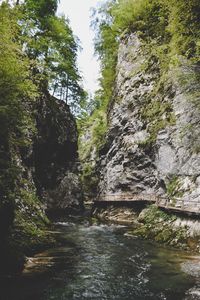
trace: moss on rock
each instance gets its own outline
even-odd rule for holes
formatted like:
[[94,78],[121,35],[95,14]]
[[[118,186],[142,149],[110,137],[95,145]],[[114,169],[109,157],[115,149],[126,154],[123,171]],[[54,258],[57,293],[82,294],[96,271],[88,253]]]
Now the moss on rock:
[[186,222],[190,219],[180,217],[170,213],[168,213],[160,209],[155,205],[151,205],[146,208],[138,210],[138,208],[124,206],[120,207],[110,206],[105,207],[96,207],[93,212],[93,215],[98,219],[102,221],[118,223],[119,224],[125,224],[129,226],[128,235],[139,236],[143,238],[153,240],[159,243],[170,247],[177,248],[185,250],[191,250],[195,252],[199,252],[200,232],[194,234],[192,227],[194,225],[196,228],[195,220],[193,220],[193,224],[191,218],[189,223]]
[[152,205],[147,208],[141,212],[138,218],[140,225],[137,229],[133,230],[132,233],[139,235],[145,238],[153,239],[158,242],[166,244],[166,245],[188,250],[190,247],[189,241],[190,235],[187,227],[181,227],[176,225],[175,223],[178,217],[170,213],[166,213],[154,205]]

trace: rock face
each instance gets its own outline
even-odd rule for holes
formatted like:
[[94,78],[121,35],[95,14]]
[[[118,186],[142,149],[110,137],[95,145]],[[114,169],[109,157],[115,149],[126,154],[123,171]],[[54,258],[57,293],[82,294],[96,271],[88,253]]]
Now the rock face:
[[23,132],[23,142],[21,142],[16,132],[17,141],[12,146],[2,147],[4,156],[4,161],[5,167],[1,170],[4,175],[5,188],[1,190],[0,199],[0,264],[2,273],[18,270],[23,266],[24,258],[24,254],[29,255],[39,247],[43,247],[51,246],[56,241],[47,233],[47,228],[49,221],[46,216],[45,211],[51,210],[55,211],[60,210],[80,210],[83,208],[82,199],[82,191],[79,178],[77,144],[77,132],[75,120],[70,112],[69,108],[65,103],[54,98],[47,94],[41,98],[36,100],[34,104],[29,104],[28,101],[24,101],[24,110],[26,112],[25,126]]
[[69,107],[63,102],[47,94],[37,101],[33,117],[35,121],[35,133],[31,135],[29,131],[30,139],[30,143],[28,147],[19,149],[18,153],[16,153],[16,159],[21,170],[24,170],[22,175],[29,183],[31,182],[39,199],[41,199],[44,209],[80,209],[82,206],[82,194],[81,185],[79,180],[78,159],[77,130],[75,120],[70,111]]
[[38,191],[40,195],[44,200],[47,209],[80,209],[82,206],[82,192],[79,178],[78,161],[78,147],[77,142],[78,138],[75,120],[70,111],[68,106],[63,102],[52,97],[41,100],[37,108],[37,130],[38,134],[34,143],[35,178]]
[[199,95],[200,85],[198,79],[199,67],[192,65],[183,60],[178,67],[171,67],[167,73],[163,75],[158,59],[154,56],[145,52],[142,41],[134,33],[123,38],[119,50],[116,82],[112,103],[108,114],[109,128],[104,149],[101,150],[99,194],[98,199],[110,195],[124,193],[152,196],[169,199],[171,204],[175,206],[200,211],[200,132]]

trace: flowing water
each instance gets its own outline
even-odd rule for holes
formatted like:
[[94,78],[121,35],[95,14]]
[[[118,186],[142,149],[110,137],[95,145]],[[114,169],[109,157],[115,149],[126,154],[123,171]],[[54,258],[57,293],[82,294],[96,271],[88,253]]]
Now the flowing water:
[[62,246],[41,253],[30,259],[22,275],[14,278],[0,279],[0,300],[82,300],[86,299],[95,300],[150,300],[165,299],[174,300],[185,299],[189,300],[196,299],[200,299],[200,295],[196,279],[181,271],[181,263],[187,260],[186,254],[175,251],[167,250],[149,242],[128,235],[126,227],[114,225],[91,225],[85,220],[75,220],[73,219],[69,222],[58,222],[54,228],[62,241]]

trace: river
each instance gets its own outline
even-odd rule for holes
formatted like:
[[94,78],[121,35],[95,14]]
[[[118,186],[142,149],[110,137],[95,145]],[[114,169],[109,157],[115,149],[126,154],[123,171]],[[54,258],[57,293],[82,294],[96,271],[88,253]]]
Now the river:
[[23,273],[13,278],[1,278],[0,283],[1,287],[0,300],[95,300],[155,300],[159,299],[174,300],[187,300],[200,299],[200,291],[198,283],[198,279],[187,274],[182,271],[181,266],[185,261],[192,260],[187,254],[177,251],[173,251],[159,246],[155,244],[141,239],[137,237],[129,236],[127,228],[122,226],[101,224],[95,225],[91,225],[89,221],[81,218],[72,218],[67,221],[63,220],[55,224],[55,232],[59,237],[61,243],[59,247],[42,252],[30,258]]

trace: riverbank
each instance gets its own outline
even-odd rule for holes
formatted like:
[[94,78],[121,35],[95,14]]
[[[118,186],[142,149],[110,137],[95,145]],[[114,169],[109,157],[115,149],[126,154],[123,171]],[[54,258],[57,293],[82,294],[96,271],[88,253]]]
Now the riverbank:
[[200,221],[197,217],[185,216],[179,214],[175,214],[169,213],[158,208],[154,204],[147,207],[137,205],[129,206],[125,205],[117,206],[110,205],[102,206],[98,206],[96,205],[93,209],[93,216],[102,221],[130,225],[131,229],[129,230],[129,234],[135,236],[140,236],[146,239],[154,240],[164,245],[180,249],[189,251],[193,251],[195,253],[200,253]]

